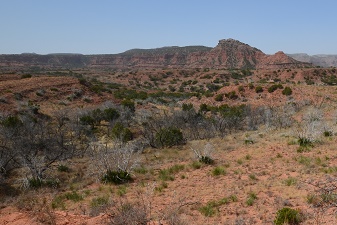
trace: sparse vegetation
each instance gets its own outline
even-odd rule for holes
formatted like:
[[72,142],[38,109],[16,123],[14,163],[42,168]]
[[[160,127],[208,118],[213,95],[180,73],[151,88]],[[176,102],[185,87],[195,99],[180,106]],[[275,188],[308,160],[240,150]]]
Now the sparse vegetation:
[[[274,223],[292,223],[290,210],[277,210],[285,206],[304,208],[308,222],[318,224],[318,214],[327,221],[332,217],[325,209],[334,206],[336,202],[336,191],[328,188],[335,185],[334,175],[337,171],[334,162],[336,120],[335,115],[336,87],[320,86],[319,75],[331,81],[332,69],[318,68],[267,70],[205,69],[177,69],[171,68],[116,70],[111,68],[82,70],[74,68],[61,71],[43,71],[50,76],[61,76],[65,80],[73,76],[66,85],[62,83],[37,85],[30,89],[31,81],[38,81],[45,75],[32,73],[32,79],[21,80],[22,71],[10,77],[29,84],[23,91],[15,87],[1,90],[0,106],[5,109],[0,116],[0,199],[5,199],[0,206],[0,210],[6,209],[6,204],[22,209],[23,213],[32,212],[37,202],[35,195],[46,196],[50,202],[50,210],[66,210],[71,216],[75,212],[95,217],[101,213],[107,213],[110,224],[147,223],[177,224],[172,222],[175,218],[188,218],[191,214],[201,223],[221,223],[230,210],[235,208],[235,219],[228,217],[228,223],[239,224],[269,223],[275,218]],[[223,190],[229,195],[221,199],[217,190]],[[318,84],[308,87],[303,81],[311,81]],[[289,198],[289,192],[296,194],[296,198]],[[286,189],[284,193],[274,191],[277,184],[277,190]],[[308,193],[311,188],[317,189],[316,193]],[[322,182],[329,182],[323,189]],[[273,94],[263,93],[264,89]],[[244,188],[238,190],[237,184]],[[315,69],[318,75],[313,75]]]

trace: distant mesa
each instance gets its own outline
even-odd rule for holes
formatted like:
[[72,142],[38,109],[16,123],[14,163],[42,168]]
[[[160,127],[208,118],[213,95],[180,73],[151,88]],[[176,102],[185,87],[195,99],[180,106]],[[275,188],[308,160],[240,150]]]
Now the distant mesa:
[[[105,67],[121,69],[134,68],[202,68],[227,69],[271,69],[307,67],[318,62],[317,57],[313,61],[310,57],[295,55],[287,55],[281,51],[278,52],[273,55],[267,55],[258,49],[234,39],[230,38],[220,40],[214,48],[203,46],[188,46],[184,47],[174,46],[151,49],[133,49],[117,54],[107,54],[87,55],[68,53],[56,53],[45,55],[40,55],[33,53],[27,53],[16,55],[0,55],[0,66],[29,66],[52,67],[74,67],[78,68],[91,67]],[[329,66],[332,62],[337,64],[337,58],[334,60],[327,62],[323,65]],[[327,59],[326,55],[319,58]]]

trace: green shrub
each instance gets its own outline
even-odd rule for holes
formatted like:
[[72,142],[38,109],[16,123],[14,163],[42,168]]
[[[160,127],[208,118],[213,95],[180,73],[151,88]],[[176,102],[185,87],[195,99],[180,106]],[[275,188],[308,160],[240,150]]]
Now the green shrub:
[[313,145],[312,141],[310,139],[303,137],[301,138],[300,139],[299,137],[298,142],[301,147],[312,147]]
[[96,123],[97,123],[96,121],[93,117],[89,115],[86,115],[79,118],[81,124],[86,125],[91,125],[93,128]]
[[300,212],[297,210],[292,209],[287,207],[281,208],[283,209],[278,210],[276,217],[274,221],[275,225],[281,225],[285,224],[292,225],[296,225],[300,224],[302,220]]
[[200,208],[199,209],[199,210],[204,216],[209,217],[213,217],[211,216],[215,215],[216,211],[214,207],[212,205],[208,204],[207,205]]
[[185,166],[183,165],[177,164],[175,165],[174,165],[168,169],[171,174],[174,174],[179,172],[185,169]]
[[289,87],[285,87],[283,91],[282,90],[282,94],[288,96],[292,94],[292,89]]
[[256,180],[254,181],[258,180],[255,174],[249,174],[249,178],[252,180]]
[[16,127],[22,125],[22,121],[18,118],[20,117],[14,116],[8,116],[7,118],[3,119],[0,123],[2,125],[7,128],[11,128]]
[[108,170],[106,174],[102,177],[102,181],[106,183],[121,184],[126,183],[130,181],[132,181],[132,178],[130,174],[126,171],[121,170],[117,171],[113,170]]
[[33,179],[29,179],[28,182],[30,188],[36,189],[44,187],[57,188],[61,185],[60,184],[58,180],[54,179],[47,179],[31,178]]
[[83,199],[82,195],[78,194],[76,191],[72,191],[72,192],[65,193],[64,196],[67,200],[70,200],[76,202],[83,200]]
[[233,91],[226,93],[225,96],[230,99],[234,100],[238,98],[238,96],[235,91]]
[[121,104],[123,106],[129,109],[130,109],[131,112],[135,112],[135,104],[132,100],[126,99],[122,101]]
[[158,147],[171,147],[176,145],[180,145],[185,143],[182,132],[178,129],[173,127],[169,127],[167,128],[163,128],[158,131],[155,136],[155,142]]
[[31,78],[33,76],[30,74],[23,74],[21,77],[21,79]]
[[163,169],[159,171],[159,179],[161,179],[163,181],[172,181],[174,180],[174,176],[172,175],[176,174],[181,171],[184,170],[185,166],[185,165],[176,164],[171,167],[167,169]]
[[108,197],[96,197],[98,198],[93,198],[91,201],[90,206],[93,207],[97,207],[102,206],[108,204],[109,200]]
[[239,92],[245,92],[245,90],[244,86],[239,86],[238,89]]
[[246,203],[248,206],[252,206],[257,198],[256,194],[252,192],[251,193],[250,192],[246,201]]
[[268,92],[271,93],[278,89],[283,89],[283,86],[280,84],[275,84],[273,85],[268,88]]
[[200,169],[202,165],[200,161],[194,161],[194,163],[193,161],[191,165],[192,167],[192,168],[196,169]]
[[290,178],[287,178],[284,182],[286,186],[291,186],[296,184],[297,183],[297,179],[293,177],[288,177]]
[[223,101],[223,94],[219,94],[217,95],[216,95],[214,99],[216,100],[214,101]]
[[211,157],[207,156],[201,156],[199,159],[199,161],[205,164],[210,165],[214,164],[214,161]]
[[65,172],[69,173],[70,172],[70,168],[68,166],[64,165],[59,165],[57,168],[58,171],[61,172]]
[[163,169],[159,171],[159,179],[161,179],[163,181],[173,181],[174,179],[174,175],[173,177],[170,171],[166,169]]
[[215,167],[212,171],[212,175],[214,176],[225,175],[226,173],[225,169],[223,167],[219,166],[217,167]]
[[261,86],[257,86],[256,88],[255,86],[255,91],[256,93],[260,93],[263,92],[263,88]]
[[193,104],[192,103],[186,104],[188,103],[183,103],[182,108],[183,111],[189,111],[193,109]]
[[107,121],[112,121],[118,119],[120,115],[118,111],[116,109],[112,108],[106,108],[105,110],[104,108],[103,115],[103,119]]
[[333,132],[331,131],[324,131],[323,134],[326,138],[327,137],[333,136]]
[[52,209],[60,208],[60,209],[64,210],[66,209],[65,202],[64,203],[65,198],[64,195],[59,195],[57,196],[53,199],[51,203]]
[[132,132],[121,123],[119,122],[117,122],[112,129],[111,132],[114,138],[118,139],[125,143],[133,139],[133,135]]
[[148,170],[143,166],[137,168],[136,169],[135,167],[134,172],[140,174],[144,174],[148,173]]
[[235,202],[237,201],[237,197],[233,195],[229,197],[225,197],[217,201],[209,201],[206,205],[199,208],[199,210],[204,216],[211,217],[218,211],[219,211],[219,207],[223,205],[229,204],[231,202]]

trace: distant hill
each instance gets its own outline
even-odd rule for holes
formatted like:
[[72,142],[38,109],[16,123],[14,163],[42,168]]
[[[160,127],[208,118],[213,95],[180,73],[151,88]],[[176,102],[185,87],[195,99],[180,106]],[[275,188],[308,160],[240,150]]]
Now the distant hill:
[[310,55],[303,53],[299,53],[295,54],[289,54],[287,55],[299,61],[310,63],[311,63],[314,65],[320,66],[323,67],[337,67],[337,55],[326,55],[322,54],[316,55]]
[[233,39],[224,39],[219,41],[218,45],[213,48],[202,46],[192,46],[180,47],[176,46],[151,49],[132,49],[119,54],[106,54],[88,55],[61,53],[44,55],[32,54],[8,55],[0,55],[0,66],[7,67],[15,66],[16,67],[28,66],[51,67],[77,67],[81,68],[88,67],[100,67],[119,68],[123,69],[130,68],[161,68],[165,67],[172,68],[197,68],[234,69],[256,69],[263,68],[265,69],[294,68],[311,66],[311,64],[298,61],[285,54],[281,51],[273,55],[267,55],[260,50],[249,45]]

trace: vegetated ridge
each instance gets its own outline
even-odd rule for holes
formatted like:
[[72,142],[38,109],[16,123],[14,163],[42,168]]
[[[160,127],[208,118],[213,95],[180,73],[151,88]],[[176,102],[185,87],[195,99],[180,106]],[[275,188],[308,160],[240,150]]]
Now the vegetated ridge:
[[260,50],[249,45],[233,39],[224,39],[219,41],[218,45],[213,48],[202,46],[197,46],[177,47],[177,46],[152,49],[134,49],[118,54],[104,54],[92,55],[70,54],[51,54],[45,55],[31,54],[9,55],[0,55],[0,66],[4,67],[9,66],[29,66],[82,68],[87,67],[102,67],[121,68],[121,69],[133,67],[134,68],[161,68],[165,67],[172,68],[196,68],[205,67],[217,69],[262,69],[299,68],[309,66],[312,64],[298,61],[288,56],[280,51],[273,55],[267,55]]

